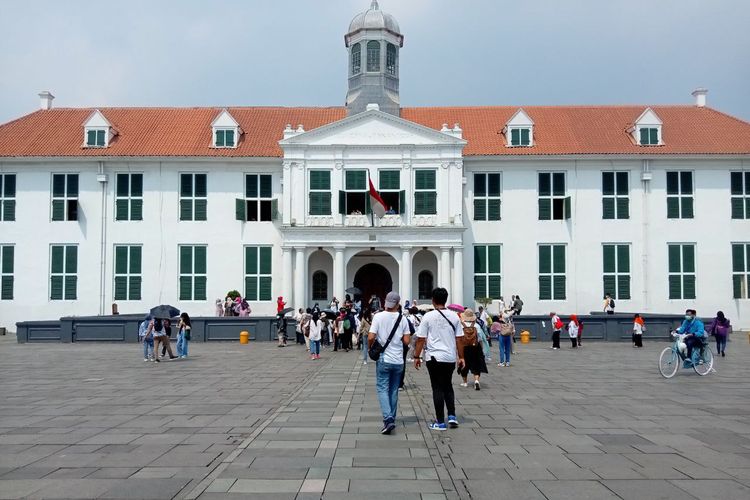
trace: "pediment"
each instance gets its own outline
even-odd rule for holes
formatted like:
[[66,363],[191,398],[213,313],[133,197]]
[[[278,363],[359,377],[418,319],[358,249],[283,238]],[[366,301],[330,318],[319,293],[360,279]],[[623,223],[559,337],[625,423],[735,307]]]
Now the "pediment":
[[534,122],[526,112],[520,107],[509,120],[506,124],[506,126],[533,126]]
[[101,128],[112,127],[111,123],[104,117],[103,113],[97,109],[92,112],[82,126],[89,128]]
[[646,125],[662,125],[662,121],[654,111],[650,108],[646,108],[640,116],[636,119],[634,123],[641,126]]
[[279,142],[280,146],[291,145],[331,146],[338,145],[367,146],[426,145],[450,145],[463,146],[467,142],[459,138],[377,110],[370,110],[333,123],[299,134]]

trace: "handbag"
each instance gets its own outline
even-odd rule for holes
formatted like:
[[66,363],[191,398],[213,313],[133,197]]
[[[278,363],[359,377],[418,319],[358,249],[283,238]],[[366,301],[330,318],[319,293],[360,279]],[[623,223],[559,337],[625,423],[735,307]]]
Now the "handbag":
[[400,324],[402,317],[402,313],[399,313],[398,317],[392,329],[385,345],[381,345],[377,338],[375,340],[369,348],[368,351],[368,355],[372,361],[378,361],[381,355],[386,349],[390,343],[396,331]]

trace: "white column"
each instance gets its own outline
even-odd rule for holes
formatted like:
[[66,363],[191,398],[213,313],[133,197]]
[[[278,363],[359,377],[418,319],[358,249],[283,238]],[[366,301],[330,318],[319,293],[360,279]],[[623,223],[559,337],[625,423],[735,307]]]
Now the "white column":
[[451,280],[450,257],[450,247],[441,247],[441,254],[439,278],[437,286],[446,288],[449,292],[449,302],[454,303],[451,290],[452,286]]
[[307,307],[305,289],[305,284],[307,280],[306,273],[307,275],[305,249],[304,247],[296,247],[295,250],[294,285],[294,304],[295,310],[301,308],[305,309]]
[[454,247],[453,252],[453,286],[452,290],[453,298],[452,302],[459,304],[463,304],[463,292],[464,288],[463,277],[463,257],[462,253],[463,249],[460,247]]
[[285,301],[289,307],[294,307],[294,303],[292,294],[293,292],[293,278],[294,274],[293,269],[293,263],[292,248],[288,247],[282,247],[282,273],[278,274],[282,276],[282,294]]
[[344,247],[334,247],[334,261],[333,284],[333,291],[334,295],[340,302],[343,306],[343,301],[345,293],[345,283],[346,279],[345,272]]
[[405,246],[401,248],[402,252],[401,263],[400,261],[401,281],[399,289],[403,304],[407,300],[411,301],[412,297],[411,284],[412,286],[412,267],[411,246]]

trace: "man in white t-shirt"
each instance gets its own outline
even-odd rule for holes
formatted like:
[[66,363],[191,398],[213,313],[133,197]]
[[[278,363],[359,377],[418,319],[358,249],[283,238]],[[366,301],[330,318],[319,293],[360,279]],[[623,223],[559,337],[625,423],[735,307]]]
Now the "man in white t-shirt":
[[414,359],[415,368],[419,369],[421,365],[421,355],[424,349],[427,368],[430,378],[436,415],[436,420],[430,424],[429,429],[439,431],[446,430],[445,412],[446,406],[448,413],[448,425],[452,428],[458,427],[458,422],[455,413],[454,393],[452,383],[452,375],[457,363],[461,369],[465,365],[464,356],[463,331],[460,321],[456,313],[445,308],[449,292],[444,288],[435,288],[432,293],[432,302],[435,310],[429,312],[423,317],[418,330]]
[[399,311],[400,296],[395,292],[389,292],[386,297],[385,304],[386,310],[375,314],[368,335],[368,347],[378,342],[385,347],[376,365],[376,388],[384,423],[381,434],[390,434],[395,428],[395,419],[397,411],[399,385],[404,368],[403,350],[409,345],[410,337],[410,332],[407,320]]

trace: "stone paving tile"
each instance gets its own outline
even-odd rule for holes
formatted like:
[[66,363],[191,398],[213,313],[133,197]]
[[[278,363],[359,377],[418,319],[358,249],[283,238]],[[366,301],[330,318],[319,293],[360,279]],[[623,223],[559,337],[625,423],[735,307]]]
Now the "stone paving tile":
[[606,480],[601,483],[624,500],[638,500],[646,498],[657,498],[661,500],[683,500],[687,499],[700,498],[696,496],[689,494],[668,481],[662,480],[629,480],[625,481],[617,480]]
[[561,480],[559,481],[534,481],[534,484],[548,500],[616,500],[619,498],[603,485],[594,481],[573,481]]

